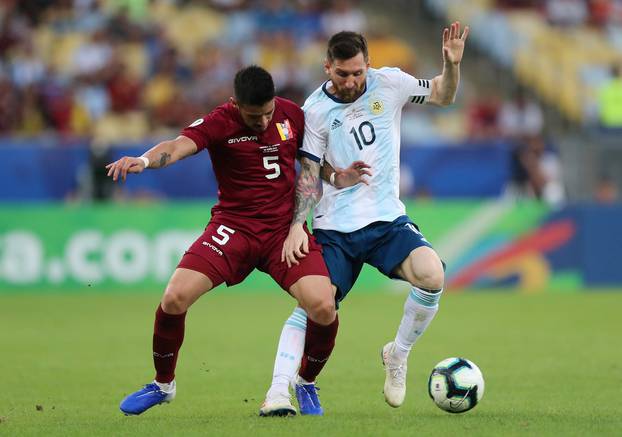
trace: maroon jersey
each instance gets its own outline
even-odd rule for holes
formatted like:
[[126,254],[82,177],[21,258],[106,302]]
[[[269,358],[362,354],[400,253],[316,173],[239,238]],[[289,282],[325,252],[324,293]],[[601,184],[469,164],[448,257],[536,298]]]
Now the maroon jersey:
[[274,230],[291,222],[294,208],[295,180],[295,161],[298,149],[302,144],[304,125],[304,117],[302,109],[291,101],[276,97],[274,115],[266,131],[259,133],[252,130],[245,125],[236,107],[229,103],[218,107],[204,117],[195,121],[180,133],[196,142],[199,151],[207,149],[210,155],[214,171],[218,184],[218,203],[212,208],[212,221],[218,223],[242,222],[246,232],[259,233]]

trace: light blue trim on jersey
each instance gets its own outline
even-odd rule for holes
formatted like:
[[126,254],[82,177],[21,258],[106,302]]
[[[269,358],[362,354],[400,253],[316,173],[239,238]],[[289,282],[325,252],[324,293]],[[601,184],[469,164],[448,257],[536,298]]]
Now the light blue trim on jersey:
[[306,332],[307,318],[307,314],[303,308],[297,307],[290,316],[285,323],[285,324],[301,330]]
[[437,293],[430,293],[422,290],[416,287],[413,287],[408,297],[412,299],[417,303],[423,306],[431,308],[438,306],[438,305],[442,292],[441,290]]

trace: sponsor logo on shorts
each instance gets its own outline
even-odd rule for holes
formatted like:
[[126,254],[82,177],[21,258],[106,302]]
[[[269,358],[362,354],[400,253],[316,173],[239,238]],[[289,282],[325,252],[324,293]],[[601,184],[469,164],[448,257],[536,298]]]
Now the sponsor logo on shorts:
[[210,248],[214,251],[220,256],[224,255],[223,254],[223,253],[219,248],[208,242],[204,241],[203,240],[202,245],[206,246]]
[[427,241],[426,239],[418,229],[411,223],[406,223],[405,226],[415,233],[420,236],[422,241]]

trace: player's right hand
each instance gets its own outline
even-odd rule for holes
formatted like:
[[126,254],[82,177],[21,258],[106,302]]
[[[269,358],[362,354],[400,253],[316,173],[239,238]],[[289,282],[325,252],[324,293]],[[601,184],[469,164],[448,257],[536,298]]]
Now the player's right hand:
[[289,269],[293,264],[298,265],[299,263],[298,258],[304,258],[309,252],[309,243],[308,236],[304,229],[302,224],[296,223],[290,227],[289,233],[283,245],[281,258],[281,262],[286,262]]
[[129,157],[125,156],[120,159],[114,162],[109,164],[105,167],[108,171],[107,176],[112,176],[113,181],[117,181],[120,174],[122,179],[125,182],[128,173],[141,173],[145,169],[145,165],[144,161],[136,157]]
[[372,173],[368,170],[372,167],[363,161],[354,161],[349,167],[344,169],[337,167],[335,169],[335,177],[334,179],[336,188],[344,188],[356,185],[356,184],[361,183],[369,185],[369,181],[365,179],[365,176],[372,177]]

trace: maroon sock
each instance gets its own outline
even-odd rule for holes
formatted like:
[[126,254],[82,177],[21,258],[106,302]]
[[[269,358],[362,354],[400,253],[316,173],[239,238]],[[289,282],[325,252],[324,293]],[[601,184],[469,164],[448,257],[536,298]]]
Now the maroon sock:
[[313,382],[321,371],[329,357],[334,347],[339,324],[338,315],[330,325],[321,325],[307,318],[307,325],[305,341],[305,346],[300,368],[299,375],[305,380],[309,382]]
[[156,371],[156,381],[163,383],[170,383],[175,378],[175,368],[179,350],[183,342],[184,336],[185,320],[186,312],[176,315],[165,313],[159,304],[155,317],[153,341],[153,354],[154,364]]

